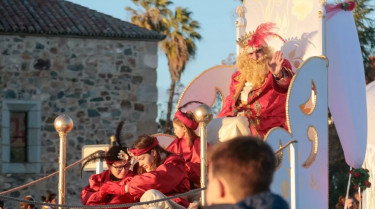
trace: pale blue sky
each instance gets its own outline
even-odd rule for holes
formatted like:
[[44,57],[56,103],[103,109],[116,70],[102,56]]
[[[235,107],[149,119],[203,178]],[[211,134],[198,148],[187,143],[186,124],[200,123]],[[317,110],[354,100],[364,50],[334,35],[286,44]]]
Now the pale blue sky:
[[[235,35],[236,30],[235,23],[237,16],[235,12],[236,7],[241,4],[239,0],[174,0],[174,6],[180,6],[185,7],[193,12],[192,17],[200,23],[201,27],[198,31],[202,36],[201,40],[197,42],[197,52],[195,58],[188,63],[184,72],[181,78],[181,83],[186,86],[198,75],[203,71],[216,65],[220,65],[222,61],[227,58],[230,53],[235,53],[236,48]],[[125,11],[125,7],[129,6],[136,9],[136,6],[129,0],[67,0],[72,2],[109,15],[130,22],[130,15]],[[166,92],[170,84],[170,77],[167,63],[164,53],[159,53],[157,76],[157,84],[159,91],[159,102],[166,103],[168,99]]]

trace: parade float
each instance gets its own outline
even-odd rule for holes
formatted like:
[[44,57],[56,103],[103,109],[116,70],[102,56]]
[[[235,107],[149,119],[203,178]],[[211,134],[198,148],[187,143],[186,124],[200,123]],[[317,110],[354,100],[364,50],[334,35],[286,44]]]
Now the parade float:
[[[322,0],[307,1],[285,0],[280,1],[264,0],[246,0],[237,9],[238,18],[236,22],[237,28],[237,39],[264,22],[274,22],[279,28],[278,33],[285,39],[285,43],[271,41],[269,45],[275,49],[281,49],[285,58],[291,62],[295,75],[289,88],[286,104],[287,124],[289,131],[276,127],[270,130],[265,138],[275,151],[287,144],[290,146],[277,153],[279,162],[272,186],[272,191],[281,195],[287,200],[292,209],[301,208],[328,208],[328,108],[332,114],[344,152],[346,161],[352,168],[361,168],[363,164],[370,172],[370,181],[374,180],[373,175],[375,171],[372,164],[374,157],[374,142],[375,132],[369,128],[375,118],[374,111],[374,100],[369,100],[366,107],[366,90],[362,59],[358,37],[351,10],[355,7],[353,2],[347,2],[331,5]],[[190,105],[190,110],[194,112],[200,124],[199,130],[204,147],[206,140],[212,145],[219,142],[219,136],[222,119],[212,118],[209,106],[213,106],[219,93],[222,99],[227,96],[231,74],[236,71],[235,66],[224,65],[211,68],[203,72],[187,86],[180,98],[177,107],[195,99],[209,105],[207,106]],[[61,146],[60,153],[59,204],[64,204],[64,146],[66,134],[72,128],[68,126],[60,130]],[[364,193],[362,208],[373,208],[375,204],[373,196],[374,192],[372,187]],[[206,187],[206,149],[202,148],[202,175],[201,186]],[[154,134],[165,147],[172,141],[174,137],[164,134]],[[367,89],[367,95],[374,95],[375,84],[371,83]],[[239,131],[230,136],[246,134],[246,130]],[[202,191],[202,203],[205,204],[205,195]],[[70,120],[64,117],[60,118],[62,122]],[[297,143],[288,144],[292,141],[297,141]],[[237,48],[237,54],[241,49]]]
[[[294,139],[299,143],[291,145],[278,156],[281,162],[276,172],[272,190],[287,199],[292,209],[297,208],[328,208],[328,107],[335,123],[344,152],[347,164],[353,168],[361,168],[366,154],[367,130],[371,122],[367,126],[366,92],[363,62],[357,33],[352,12],[355,3],[351,1],[335,4],[328,4],[324,1],[294,1],[290,0],[278,1],[245,1],[242,6],[237,8],[237,39],[246,33],[253,30],[259,25],[266,22],[274,22],[279,28],[278,34],[285,38],[285,43],[276,41],[268,43],[275,49],[281,49],[285,58],[291,62],[295,75],[289,88],[286,107],[289,132],[281,128],[274,128],[266,135],[265,140],[276,150]],[[235,66],[217,66],[203,72],[187,86],[180,99],[178,105],[183,104],[191,100],[198,100],[213,106],[218,92],[223,99],[228,95],[229,77],[235,70]],[[213,144],[220,136],[221,119],[214,119],[208,126],[208,141]],[[375,204],[370,202],[372,197],[368,188],[364,197],[366,208],[373,208]],[[368,156],[373,152],[371,146],[367,150]],[[365,166],[371,167],[370,159]],[[204,96],[197,95],[198,89]],[[373,173],[369,167],[371,178]],[[245,134],[237,130],[240,135]],[[369,128],[369,141],[371,135]]]

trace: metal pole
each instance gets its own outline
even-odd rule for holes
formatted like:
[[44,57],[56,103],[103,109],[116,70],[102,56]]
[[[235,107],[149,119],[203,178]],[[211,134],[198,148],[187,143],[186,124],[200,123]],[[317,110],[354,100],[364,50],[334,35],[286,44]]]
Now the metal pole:
[[359,200],[359,209],[362,209],[362,201],[361,188],[362,187],[358,186],[358,190]]
[[59,178],[58,193],[59,191],[58,199],[58,203],[61,204],[65,204],[65,174],[66,156],[66,134],[62,133],[59,132],[60,140],[59,160]]
[[[347,209],[347,201],[349,193],[351,178],[352,174],[350,172],[347,186],[347,187],[345,199],[344,209]],[[352,170],[352,167],[350,167],[350,171]]]
[[291,209],[296,209],[296,168],[295,164],[296,162],[295,149],[293,144],[291,144],[290,147],[290,166],[291,184]]
[[[201,163],[201,188],[205,188],[207,185],[207,136],[207,132],[206,128],[208,123],[212,120],[213,115],[211,109],[208,105],[203,104],[198,106],[194,112],[194,117],[197,122],[199,122],[200,131],[201,149],[200,155]],[[207,206],[206,193],[203,189],[201,192],[201,202],[202,206]]]
[[[202,122],[200,124],[200,135],[201,149],[200,153],[201,163],[201,188],[205,188],[207,185],[207,142],[207,135],[206,130],[207,124]],[[206,194],[204,190],[202,190],[201,193],[202,206],[206,206],[207,205],[206,200]]]
[[[59,172],[58,199],[58,203],[61,204],[65,204],[65,176],[66,154],[66,137],[68,132],[70,132],[73,127],[73,123],[72,119],[68,116],[64,114],[57,117],[54,122],[54,126],[59,135],[60,139],[59,161]],[[62,209],[60,206],[59,209],[61,208]]]

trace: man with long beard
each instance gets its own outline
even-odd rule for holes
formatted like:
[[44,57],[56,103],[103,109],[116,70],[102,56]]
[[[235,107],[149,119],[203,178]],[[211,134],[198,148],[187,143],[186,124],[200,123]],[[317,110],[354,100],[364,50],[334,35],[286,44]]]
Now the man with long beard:
[[273,52],[271,48],[266,44],[266,39],[270,37],[277,37],[284,41],[280,36],[270,31],[276,26],[272,23],[266,23],[258,26],[255,32],[249,33],[237,41],[243,50],[237,58],[237,66],[238,70],[232,75],[230,87],[230,92],[225,101],[222,109],[217,117],[244,116],[249,120],[249,127],[252,135],[263,138],[272,127],[281,127],[287,130],[286,121],[285,106],[288,88],[293,75],[292,69],[290,63],[282,57],[282,53],[279,51]]

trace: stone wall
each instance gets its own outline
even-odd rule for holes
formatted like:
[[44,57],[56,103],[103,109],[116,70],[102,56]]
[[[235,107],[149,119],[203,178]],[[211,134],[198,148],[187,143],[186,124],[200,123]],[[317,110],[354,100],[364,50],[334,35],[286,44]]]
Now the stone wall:
[[[53,126],[54,119],[61,114],[67,114],[73,119],[74,127],[67,137],[67,165],[71,164],[81,158],[81,150],[83,145],[109,143],[110,136],[114,134],[117,125],[121,120],[125,120],[125,124],[122,134],[122,140],[126,145],[130,146],[137,136],[144,133],[156,133],[157,127],[155,120],[157,116],[157,90],[156,85],[157,41],[117,40],[49,37],[6,35],[0,35],[0,100],[28,100],[41,102],[41,132],[40,136],[41,170],[38,174],[22,174],[0,173],[0,192],[34,180],[58,170],[59,137]],[[80,191],[88,183],[87,179],[93,173],[86,173],[80,178],[80,165],[66,172],[66,203],[73,204],[80,204]],[[31,193],[39,201],[41,196],[47,189],[57,193],[58,183],[58,175],[46,181],[9,195],[19,198]],[[16,208],[15,202],[6,202],[7,208]]]

